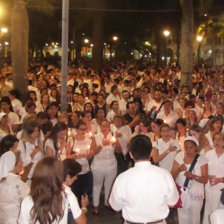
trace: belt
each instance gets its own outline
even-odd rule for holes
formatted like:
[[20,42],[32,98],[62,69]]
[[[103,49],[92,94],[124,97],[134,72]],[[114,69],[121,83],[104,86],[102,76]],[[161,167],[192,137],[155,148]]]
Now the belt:
[[141,223],[131,222],[126,220],[125,223],[126,224],[156,224],[164,221],[164,219],[160,220],[158,220],[153,222]]

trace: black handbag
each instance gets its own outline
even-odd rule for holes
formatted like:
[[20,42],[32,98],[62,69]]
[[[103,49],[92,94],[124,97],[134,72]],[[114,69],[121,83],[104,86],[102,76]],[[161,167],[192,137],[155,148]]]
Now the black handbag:
[[220,190],[222,191],[221,195],[221,199],[220,199],[222,204],[224,205],[224,188]]
[[67,201],[68,205],[68,213],[67,220],[67,224],[76,224],[76,223],[73,216],[69,201],[68,200],[67,194],[65,192],[65,197]]

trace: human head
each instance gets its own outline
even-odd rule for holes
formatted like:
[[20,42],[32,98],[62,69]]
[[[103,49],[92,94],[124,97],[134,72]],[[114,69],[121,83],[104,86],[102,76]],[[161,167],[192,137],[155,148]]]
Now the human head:
[[11,150],[12,151],[17,149],[17,147],[19,140],[13,135],[8,135],[4,137],[3,137],[0,143],[0,156],[6,152]]
[[82,169],[80,164],[73,159],[66,159],[61,163],[63,163],[64,173],[64,182],[67,186],[71,186],[73,183],[77,178],[78,173],[80,173]]
[[62,162],[53,157],[45,157],[37,163],[36,167],[35,167],[32,179],[30,195],[31,195],[34,204],[31,211],[31,215],[32,219],[36,220],[40,223],[52,223],[57,219],[62,217],[64,213],[63,208],[63,202],[62,204],[63,199],[62,190],[64,178],[63,171],[63,167]]
[[194,157],[196,154],[197,153],[199,144],[196,138],[192,136],[188,136],[185,138],[184,145],[184,152],[190,157]]
[[119,129],[120,127],[124,125],[124,117],[121,115],[115,115],[113,119],[113,124],[114,122],[115,127]]
[[150,158],[152,148],[152,144],[150,139],[145,135],[138,135],[133,138],[132,138],[130,143],[129,146],[130,151],[130,155],[135,161],[144,160],[149,160]]

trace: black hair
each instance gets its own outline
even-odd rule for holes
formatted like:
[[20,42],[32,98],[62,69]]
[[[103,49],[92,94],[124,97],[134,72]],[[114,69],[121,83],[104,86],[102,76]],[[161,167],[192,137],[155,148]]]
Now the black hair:
[[19,140],[13,135],[8,135],[4,137],[3,137],[0,143],[0,157],[5,153],[10,150],[10,148],[16,143],[14,142],[19,142]]
[[130,150],[131,153],[135,160],[148,160],[150,156],[152,149],[152,144],[150,138],[145,135],[138,135],[133,138],[132,139],[129,146]]
[[3,102],[8,104],[9,105],[9,109],[12,113],[13,111],[13,109],[10,98],[7,96],[3,96],[1,100],[1,104]]
[[73,159],[66,159],[61,163],[63,163],[64,175],[64,181],[66,178],[68,174],[71,178],[75,176],[80,172],[81,172],[82,169],[80,164]]
[[67,130],[68,126],[63,122],[59,122],[53,127],[50,137],[53,141],[53,144],[56,151],[56,156],[57,154],[57,153],[59,149],[58,150],[57,140],[57,136],[58,132],[65,130]]
[[185,119],[181,118],[179,118],[178,120],[177,118],[176,125],[179,123],[183,125],[185,127],[186,127],[186,123],[187,124]]

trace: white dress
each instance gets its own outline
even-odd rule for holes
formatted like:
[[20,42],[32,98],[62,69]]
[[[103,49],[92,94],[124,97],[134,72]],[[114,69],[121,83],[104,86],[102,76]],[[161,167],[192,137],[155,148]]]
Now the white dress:
[[9,173],[7,177],[4,179],[0,181],[0,223],[3,224],[15,224],[17,221],[19,214],[21,204],[24,197],[29,193],[29,189],[27,185],[22,181],[20,180],[19,176],[12,173]]
[[[68,206],[68,201],[70,205],[70,206],[74,219],[76,219],[80,216],[82,212],[78,204],[77,198],[76,197],[71,191],[67,186],[66,188],[67,200],[65,197],[63,192],[63,202],[64,214],[62,218],[59,222],[57,221],[51,224],[67,224]],[[30,216],[30,212],[33,206],[33,201],[31,197],[32,196],[27,196],[23,201],[21,207],[20,216],[19,214],[18,224],[28,224],[33,223]],[[36,224],[39,224],[39,222],[36,222]]]

